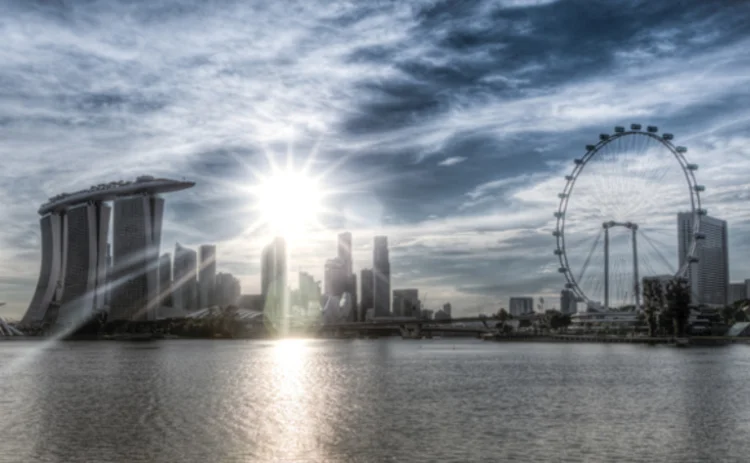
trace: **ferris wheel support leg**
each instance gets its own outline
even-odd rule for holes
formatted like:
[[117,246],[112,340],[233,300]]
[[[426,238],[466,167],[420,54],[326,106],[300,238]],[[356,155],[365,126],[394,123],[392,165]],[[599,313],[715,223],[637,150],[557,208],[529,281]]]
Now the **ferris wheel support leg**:
[[609,307],[609,228],[605,226],[604,229],[605,236],[604,247],[604,308],[606,311]]
[[636,310],[640,308],[640,300],[641,298],[640,289],[639,270],[638,265],[637,242],[637,227],[635,227],[631,230],[632,232],[633,261],[634,286],[635,302],[636,306]]

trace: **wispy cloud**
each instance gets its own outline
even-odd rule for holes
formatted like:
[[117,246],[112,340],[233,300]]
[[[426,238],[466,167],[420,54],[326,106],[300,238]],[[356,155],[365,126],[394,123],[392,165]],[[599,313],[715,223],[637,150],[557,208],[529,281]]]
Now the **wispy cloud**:
[[454,156],[446,158],[438,163],[439,166],[451,166],[459,164],[465,161],[466,161],[467,158],[462,156]]
[[[266,236],[247,229],[256,219],[247,204],[253,200],[235,186],[253,181],[251,171],[266,172],[270,162],[302,164],[311,152],[317,153],[310,167],[315,173],[330,171],[325,183],[340,192],[328,205],[337,213],[296,252],[293,266],[321,274],[323,259],[334,252],[333,233],[344,226],[355,233],[355,256],[360,267],[369,266],[373,234],[389,234],[393,247],[394,287],[416,284],[433,297],[469,307],[522,293],[554,297],[562,283],[552,253],[553,213],[572,162],[600,133],[630,122],[661,125],[689,147],[689,158],[700,165],[699,180],[706,185],[705,204],[711,213],[730,220],[733,250],[750,248],[746,181],[743,174],[750,166],[749,140],[750,67],[747,5],[736,2],[716,8],[699,1],[678,8],[656,2],[620,2],[488,1],[471,2],[358,3],[354,2],[224,2],[221,8],[197,1],[173,1],[150,5],[127,2],[59,3],[7,2],[0,6],[2,45],[0,49],[0,192],[6,200],[0,204],[0,299],[7,299],[9,313],[19,315],[29,301],[40,263],[36,208],[48,196],[105,181],[147,173],[196,180],[196,188],[168,197],[163,248],[171,249],[176,240],[190,245],[217,241],[220,267],[237,273],[249,292],[257,287],[258,251]],[[734,278],[750,277],[749,263],[731,261]]]

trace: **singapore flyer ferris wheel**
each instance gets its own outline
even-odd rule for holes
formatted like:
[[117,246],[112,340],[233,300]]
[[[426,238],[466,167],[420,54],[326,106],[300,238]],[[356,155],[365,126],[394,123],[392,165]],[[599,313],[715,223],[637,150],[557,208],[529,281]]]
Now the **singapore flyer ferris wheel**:
[[632,124],[629,129],[618,125],[612,134],[601,133],[598,143],[587,145],[583,156],[575,159],[573,169],[565,178],[565,188],[558,194],[559,206],[555,213],[556,225],[553,233],[557,245],[555,252],[559,259],[559,272],[565,276],[565,286],[579,303],[584,303],[590,308],[610,309],[641,306],[641,279],[645,277],[662,278],[687,277],[691,263],[697,262],[698,249],[703,238],[701,231],[701,217],[707,213],[701,207],[700,193],[705,190],[696,180],[697,165],[687,162],[687,148],[673,144],[674,136],[669,133],[659,133],[658,127]]

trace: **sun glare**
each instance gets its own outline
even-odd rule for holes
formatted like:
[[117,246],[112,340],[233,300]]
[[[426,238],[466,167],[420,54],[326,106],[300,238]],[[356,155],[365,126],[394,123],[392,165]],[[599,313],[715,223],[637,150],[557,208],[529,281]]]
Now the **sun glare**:
[[299,172],[277,172],[266,178],[262,179],[256,191],[259,211],[263,221],[271,227],[273,233],[282,235],[288,238],[297,237],[304,234],[316,220],[321,208],[321,190],[315,180]]

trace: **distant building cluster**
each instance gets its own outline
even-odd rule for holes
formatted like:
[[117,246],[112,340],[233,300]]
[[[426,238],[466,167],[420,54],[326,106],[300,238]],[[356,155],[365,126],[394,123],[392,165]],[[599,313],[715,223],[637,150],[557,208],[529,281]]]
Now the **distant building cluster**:
[[349,231],[338,234],[336,255],[324,261],[322,282],[316,281],[310,273],[303,271],[298,272],[298,288],[292,291],[288,286],[286,243],[282,237],[276,237],[264,247],[261,256],[261,294],[254,295],[250,294],[240,296],[238,304],[240,308],[255,310],[268,310],[282,303],[291,311],[297,310],[306,314],[312,309],[323,312],[324,321],[346,322],[363,321],[379,317],[417,317],[424,318],[451,317],[451,304],[446,304],[442,310],[435,313],[422,307],[418,289],[391,289],[390,264],[387,236],[376,236],[373,240],[373,253],[372,268],[363,268],[358,275],[354,271],[352,235]]

